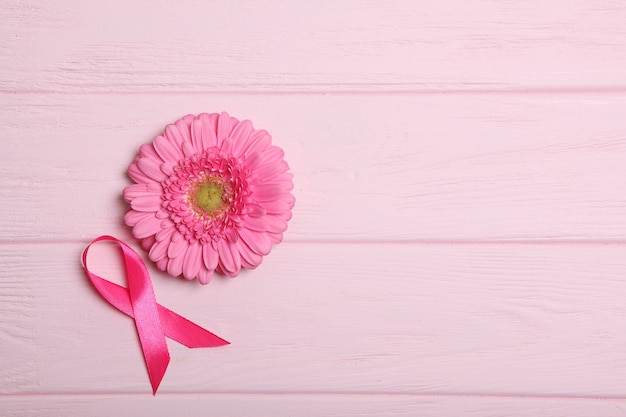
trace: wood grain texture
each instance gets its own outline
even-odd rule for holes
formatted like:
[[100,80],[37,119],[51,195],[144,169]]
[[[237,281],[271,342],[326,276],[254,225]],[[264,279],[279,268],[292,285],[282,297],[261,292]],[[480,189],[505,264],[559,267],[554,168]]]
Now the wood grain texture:
[[0,198],[16,202],[0,208],[4,221],[0,228],[0,240],[85,239],[105,231],[127,237],[129,231],[120,221],[128,206],[120,198],[122,189],[130,183],[124,172],[142,144],[151,141],[173,117],[225,108],[238,117],[253,119],[256,126],[271,131],[276,144],[284,148],[295,177],[297,205],[286,239],[302,241],[342,240],[347,241],[378,240],[390,241],[543,240],[620,241],[626,236],[626,222],[620,221],[626,205],[626,124],[622,118],[626,95],[507,95],[495,97],[491,95],[330,95],[247,96],[231,95],[168,95],[165,102],[148,95],[56,95],[39,97],[36,104],[29,95],[6,96],[0,119],[5,131],[0,160]]
[[[217,279],[207,287],[175,279],[153,270],[158,301],[233,342],[226,348],[191,350],[171,342],[172,362],[160,389],[162,393],[271,392],[426,393],[434,394],[626,397],[626,335],[623,331],[626,259],[624,246],[552,245],[343,245],[286,243],[276,249],[261,268],[234,279]],[[83,244],[21,245],[3,254],[0,274],[3,297],[23,302],[3,303],[3,317],[11,317],[11,325],[1,329],[0,357],[6,358],[0,376],[0,393],[150,393],[133,323],[98,297],[82,273],[78,258]],[[116,260],[120,256],[110,244],[96,246],[89,266],[95,273],[122,283]],[[38,260],[36,266],[31,262],[18,262],[18,258]]]
[[520,89],[601,89],[626,88],[626,74],[623,70],[626,4],[612,0],[570,2],[531,0],[519,4],[489,0],[444,2],[407,0],[381,2],[366,0],[298,2],[268,1],[248,2],[183,0],[175,2],[140,0],[129,2],[123,0],[79,2],[74,0],[34,1],[5,0],[0,11],[0,52],[4,60],[0,89],[7,91],[77,92],[98,91],[295,91],[368,91]]
[[30,410],[37,410],[37,417],[56,417],[62,415],[69,417],[109,417],[113,415],[127,415],[149,409],[151,417],[169,417],[173,415],[218,415],[224,417],[289,417],[301,415],[312,417],[342,416],[349,417],[376,417],[390,415],[404,417],[424,416],[443,417],[458,415],[473,417],[509,417],[513,415],[540,415],[546,417],[586,417],[590,416],[621,417],[626,413],[626,406],[623,399],[581,399],[545,398],[441,396],[356,395],[300,394],[253,395],[225,394],[192,394],[160,395],[156,397],[119,395],[113,396],[93,394],[88,396],[68,396],[64,395],[0,398],[0,405],[4,412],[3,417],[27,417],[33,415]]
[[[456,416],[609,417],[626,415],[626,283],[626,117],[626,3],[612,0],[502,2],[493,0],[415,1],[325,0],[313,2],[198,0],[95,0],[0,0],[0,313],[0,416],[105,416]],[[218,278],[207,287],[170,278],[151,267],[158,301],[233,342],[227,348],[190,350],[171,341],[172,362],[157,397],[152,398],[133,323],[102,300],[84,276],[78,257],[88,241],[100,234],[114,234],[137,246],[121,218],[126,209],[120,191],[130,182],[124,173],[140,145],[149,141],[168,123],[185,114],[225,110],[271,132],[293,169],[297,202],[286,238],[256,271],[247,271],[235,280]],[[104,244],[93,251],[92,268],[116,282],[124,282],[115,252]]]

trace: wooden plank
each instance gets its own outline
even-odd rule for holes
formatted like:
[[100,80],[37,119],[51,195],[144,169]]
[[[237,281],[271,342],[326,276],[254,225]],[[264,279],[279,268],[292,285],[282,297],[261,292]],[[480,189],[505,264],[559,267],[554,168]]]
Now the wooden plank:
[[139,413],[156,417],[177,415],[194,416],[219,415],[225,417],[255,416],[260,417],[288,417],[304,415],[312,417],[342,416],[349,417],[385,416],[394,417],[413,417],[417,415],[433,417],[448,417],[452,415],[460,415],[472,417],[508,417],[512,415],[539,417],[587,417],[591,415],[600,415],[604,417],[622,417],[626,411],[623,399],[586,399],[446,396],[386,396],[327,394],[316,394],[308,395],[279,393],[274,395],[268,394],[253,395],[217,394],[158,395],[155,399],[146,395],[76,396],[68,395],[42,396],[12,396],[0,398],[0,407],[5,417],[20,417],[36,415],[40,417],[56,417],[60,415],[82,417],[86,415],[93,417],[125,416],[134,417]]
[[7,95],[0,105],[0,123],[3,127],[0,157],[1,238],[4,242],[17,240],[86,239],[104,233],[129,236],[121,219],[127,207],[120,194],[129,181],[124,173],[142,143],[149,142],[169,122],[184,114],[227,109],[235,116],[253,119],[257,127],[271,131],[276,144],[284,148],[295,177],[296,206],[286,239],[295,241],[350,240],[466,241],[471,240],[623,240],[626,235],[626,222],[622,221],[626,200],[626,119],[622,118],[626,102],[625,94],[551,95],[272,95],[168,95],[165,101],[150,95]]
[[[284,244],[277,248],[258,270],[246,272],[236,279],[217,279],[206,287],[166,276],[152,270],[158,301],[233,342],[225,348],[190,350],[174,342],[169,343],[172,361],[159,391],[164,394],[225,392],[256,393],[276,392],[542,396],[621,398],[626,397],[626,333],[623,329],[625,306],[626,247],[622,245],[490,245],[394,245]],[[93,290],[81,271],[79,256],[83,245],[76,244],[2,245],[0,252],[0,340],[0,393],[7,395],[80,393],[151,394],[132,321],[112,308]],[[96,246],[89,264],[94,272],[121,283],[117,268],[119,254],[110,245]]]
[[624,69],[626,4],[610,0],[580,2],[532,0],[517,4],[487,0],[460,0],[451,5],[445,2],[388,1],[383,3],[364,0],[300,2],[274,0],[243,2],[186,0],[155,5],[152,0],[105,0],[82,2],[70,0],[4,1],[0,14],[0,56],[0,90],[7,92],[25,91],[76,92],[99,91],[301,91],[514,90],[626,88],[626,73]]

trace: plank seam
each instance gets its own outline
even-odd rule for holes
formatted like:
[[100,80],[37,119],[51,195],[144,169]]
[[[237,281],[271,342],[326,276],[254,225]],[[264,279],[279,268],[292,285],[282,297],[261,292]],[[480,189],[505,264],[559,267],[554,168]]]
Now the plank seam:
[[[532,239],[526,240],[443,240],[365,240],[361,241],[357,240],[286,240],[281,243],[282,246],[289,245],[336,245],[357,246],[361,245],[366,246],[370,245],[381,246],[389,245],[390,246],[492,246],[496,245],[519,246],[626,246],[626,240],[548,240]],[[49,245],[56,244],[61,245],[68,244],[88,244],[91,240],[74,239],[60,240],[4,240],[0,239],[0,245],[14,246],[17,245]],[[129,243],[138,245],[140,243],[128,238]]]
[[341,89],[334,89],[330,88],[322,89],[315,85],[311,89],[301,88],[305,85],[285,85],[278,84],[269,86],[265,89],[258,86],[250,89],[214,89],[204,90],[200,89],[186,90],[124,90],[100,89],[85,89],[81,91],[47,90],[0,90],[0,95],[104,95],[108,96],[115,95],[167,95],[313,95],[447,95],[582,95],[586,94],[603,95],[617,95],[626,94],[626,86],[604,87],[589,88],[585,87],[564,87],[554,88],[546,87],[486,89],[469,88],[465,89],[451,89],[441,88],[423,89],[407,86],[409,88],[387,88],[373,89],[374,85],[354,85],[354,89],[345,88]]
[[[158,397],[171,396],[175,397],[194,396],[230,396],[237,397],[242,396],[273,397],[277,396],[310,397],[322,396],[327,397],[376,397],[381,398],[385,397],[424,398],[482,398],[505,399],[549,400],[596,401],[626,401],[626,396],[608,396],[553,394],[498,394],[465,392],[445,393],[394,392],[328,391],[228,391],[199,392],[187,391],[189,392],[159,392]],[[152,396],[148,391],[130,391],[118,392],[111,391],[107,392],[78,392],[74,393],[68,392],[26,393],[8,393],[0,394],[0,399],[15,398],[48,398],[71,397],[117,397]]]

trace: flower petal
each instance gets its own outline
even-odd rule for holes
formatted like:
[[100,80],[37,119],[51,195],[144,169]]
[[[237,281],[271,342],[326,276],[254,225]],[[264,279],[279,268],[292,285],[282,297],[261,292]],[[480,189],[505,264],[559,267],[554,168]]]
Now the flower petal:
[[181,134],[182,138],[183,138],[183,142],[191,142],[191,134],[190,130],[191,124],[191,120],[196,118],[192,115],[187,115],[182,118],[176,121],[175,124]]
[[174,171],[174,167],[171,163],[167,162],[165,162],[160,165],[161,172],[162,171],[167,177],[171,176]]
[[194,155],[196,152],[193,146],[190,141],[185,141],[184,143],[183,141],[182,148],[183,152],[186,157],[190,157]]
[[234,140],[231,136],[228,136],[223,142],[220,149],[222,153],[227,155],[232,154],[232,151]]
[[194,241],[196,242],[191,243],[189,247],[185,256],[183,267],[183,275],[188,279],[194,279],[197,275],[202,265],[202,246],[198,241]]
[[178,129],[174,124],[168,124],[165,129],[165,136],[173,145],[182,150],[182,144],[184,139],[181,133]]
[[143,157],[151,159],[159,160],[160,159],[154,148],[152,144],[142,144],[139,149],[139,153],[140,157]]
[[202,129],[203,123],[199,118],[195,118],[192,122],[190,127],[191,137],[191,143],[194,148],[196,152],[200,152],[204,150],[202,142]]
[[174,258],[170,258],[167,264],[167,271],[170,275],[174,276],[178,276],[182,274],[182,269],[184,261],[184,255],[179,256]]
[[133,199],[140,196],[149,195],[159,195],[162,193],[155,191],[149,191],[148,185],[144,183],[140,183],[136,184],[132,184],[124,188],[123,192],[123,196],[126,201],[130,203]]
[[134,236],[139,239],[147,238],[149,236],[156,234],[156,232],[160,230],[160,223],[162,222],[155,217],[151,216],[141,220],[133,227],[132,231]]
[[241,257],[239,252],[235,244],[230,243],[225,240],[219,240],[218,243],[219,260],[219,264],[224,272],[230,276],[236,276],[239,272],[241,268]]
[[286,220],[277,215],[268,215],[264,217],[264,218],[268,226],[268,231],[272,233],[282,233],[286,231],[288,226]]
[[217,129],[217,144],[219,148],[223,142],[229,135],[231,131],[231,119],[227,112],[222,112],[218,118]]
[[189,242],[184,238],[180,239],[175,239],[176,236],[181,234],[176,232],[172,237],[172,241],[168,248],[168,254],[167,252],[169,258],[174,258],[179,257],[184,254],[189,246]]
[[150,194],[145,195],[134,198],[131,202],[131,208],[137,211],[150,212],[155,212],[160,209],[162,204],[162,200],[160,195]]
[[263,153],[263,157],[264,163],[271,164],[277,163],[284,158],[284,152],[281,148],[272,145],[267,148]]
[[238,230],[239,235],[242,240],[246,243],[251,250],[260,255],[267,255],[271,250],[271,241],[265,232],[255,232],[245,228],[243,228]]
[[[237,143],[243,145],[248,139],[254,130],[251,120],[242,120],[233,130],[230,135]],[[236,149],[237,155],[241,149]]]
[[149,177],[154,180],[158,182],[163,181],[167,176],[161,171],[160,166],[161,163],[154,159],[142,157],[137,160],[137,165],[142,172]]
[[144,250],[148,251],[154,245],[156,241],[154,235],[153,235],[151,236],[150,236],[141,240],[141,246]]
[[283,241],[283,234],[281,233],[274,233],[268,232],[267,234],[272,244],[277,244]]
[[161,194],[163,191],[161,184],[155,182],[151,182],[147,184],[146,184],[148,191]]
[[275,214],[284,212],[290,210],[290,206],[288,202],[283,199],[272,201],[259,204],[265,209],[268,214]]
[[140,212],[133,210],[129,210],[124,216],[124,220],[126,224],[130,227],[132,227],[136,225],[141,220],[154,217],[154,213]]
[[286,194],[287,191],[283,185],[273,184],[262,184],[257,186],[256,186],[252,195],[253,199],[257,201],[255,202],[261,203],[278,200],[279,199]]
[[166,256],[156,261],[155,262],[155,263],[158,269],[162,271],[166,271],[167,269],[167,265],[169,260],[170,259]]
[[161,241],[165,240],[167,241],[171,240],[171,238],[176,229],[173,225],[173,224],[170,220],[170,223],[172,223],[172,226],[164,227],[163,226],[164,221],[161,225],[162,228],[156,233],[155,237],[157,241]]
[[217,146],[216,123],[217,119],[217,115],[213,114],[210,115],[205,113],[198,117],[202,124],[201,132],[202,146],[203,149],[206,149]]
[[188,114],[184,116],[183,116],[182,120],[184,120],[187,124],[189,128],[190,128],[193,121],[194,120],[196,119],[196,116],[192,114]]
[[256,178],[264,179],[262,180],[268,181],[273,179],[280,174],[289,170],[288,164],[284,160],[273,163],[265,163],[267,161],[263,161],[264,163],[258,166],[251,174]]
[[204,268],[200,268],[199,272],[198,273],[198,279],[201,284],[205,285],[209,283],[210,282],[213,275],[213,270],[208,270]]
[[163,208],[160,209],[160,210],[156,212],[155,216],[160,219],[164,219],[169,218],[169,213]]
[[252,203],[248,203],[246,206],[247,210],[247,214],[252,217],[258,217],[265,216],[267,212],[264,208],[256,204]]
[[163,258],[167,258],[167,249],[171,242],[169,239],[163,239],[165,240],[158,241],[151,247],[148,254],[150,259],[155,262],[156,262]]
[[254,129],[250,120],[245,120],[237,124],[230,134],[228,138],[222,145],[222,152],[227,154],[231,153],[235,155],[240,155],[243,148],[245,144],[247,144],[250,135]]
[[164,162],[168,162],[174,165],[182,158],[182,154],[178,148],[167,139],[159,134],[154,140],[154,147],[156,151],[163,160]]
[[248,217],[245,221],[244,226],[249,229],[254,231],[263,232],[269,230],[269,228],[268,224],[264,218],[262,217]]
[[205,265],[208,270],[212,271],[216,268],[218,264],[219,256],[217,250],[213,248],[210,244],[204,244],[202,254],[203,252],[203,260]]
[[137,183],[151,183],[155,180],[153,180],[142,172],[139,168],[137,164],[139,157],[128,167],[127,172],[130,178]]
[[267,131],[263,130],[258,130],[252,133],[247,143],[242,150],[242,155],[246,158],[255,153],[264,151],[267,147],[271,145],[271,136]]
[[257,182],[260,180],[251,180],[251,182],[256,181],[255,185],[259,184],[263,186],[280,186],[285,190],[285,194],[293,189],[293,182],[291,181],[291,177],[286,174],[290,173],[282,173],[277,177],[269,181],[263,182]]
[[254,252],[240,239],[237,243],[237,248],[240,252],[242,265],[246,268],[251,269],[255,268],[260,265],[264,257]]

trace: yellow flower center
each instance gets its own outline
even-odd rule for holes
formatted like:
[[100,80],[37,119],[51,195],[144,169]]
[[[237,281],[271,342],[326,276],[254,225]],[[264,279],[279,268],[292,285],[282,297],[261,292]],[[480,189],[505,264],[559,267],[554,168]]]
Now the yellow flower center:
[[223,198],[224,192],[224,187],[220,184],[209,179],[206,181],[200,184],[193,195],[193,199],[199,209],[208,214],[210,214],[220,209],[224,204]]

